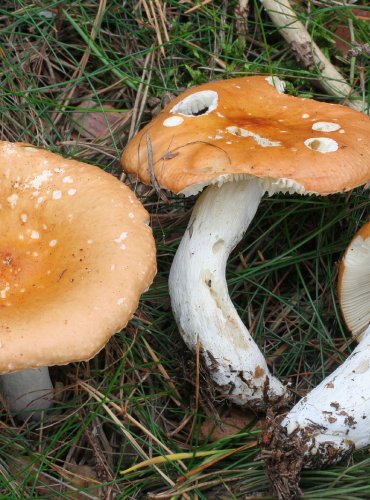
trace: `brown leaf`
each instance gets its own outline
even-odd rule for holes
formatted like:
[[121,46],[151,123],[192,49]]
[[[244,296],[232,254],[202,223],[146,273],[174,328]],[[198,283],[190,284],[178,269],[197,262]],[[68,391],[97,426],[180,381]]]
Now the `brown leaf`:
[[[339,25],[336,30],[334,36],[335,34],[335,46],[338,52],[347,57],[348,52],[352,49],[352,46],[350,30],[348,25]],[[365,10],[361,9],[353,9],[352,11],[355,17],[364,21],[370,21],[370,11]]]
[[[213,442],[221,439],[226,438],[238,433],[255,420],[256,416],[252,412],[240,410],[233,407],[232,412],[230,412],[227,416],[223,416],[219,419],[215,418],[209,418],[203,422],[200,428],[200,431],[202,438]],[[253,428],[260,428],[262,422],[258,421]]]
[[78,106],[76,111],[71,115],[74,122],[74,126],[81,136],[85,138],[101,138],[109,135],[111,129],[115,129],[117,125],[127,117],[127,113],[120,113],[116,111],[110,106],[106,105],[102,105],[92,100],[85,100]]

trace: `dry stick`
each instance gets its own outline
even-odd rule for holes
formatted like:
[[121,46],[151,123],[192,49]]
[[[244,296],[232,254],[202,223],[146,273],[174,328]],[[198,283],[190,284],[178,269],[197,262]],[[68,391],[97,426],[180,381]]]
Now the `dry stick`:
[[128,142],[134,136],[137,125],[137,119],[140,99],[141,99],[142,90],[147,76],[148,70],[148,66],[152,63],[153,53],[151,50],[146,54],[143,67],[143,71],[136,95],[134,106],[132,110],[132,120],[128,137]]
[[[95,41],[100,28],[101,22],[106,8],[107,0],[100,0],[97,14],[92,27],[90,35],[91,40]],[[84,53],[78,66],[71,77],[71,81],[76,80],[80,77],[85,69],[91,54],[91,47],[87,46]],[[64,109],[67,107],[71,100],[76,89],[74,86],[67,95],[64,102],[62,111],[59,112],[55,117],[53,121],[55,126],[59,122],[63,114]]]
[[[131,123],[129,132],[128,137],[128,143],[135,134],[135,130],[137,126],[137,119],[141,116],[146,100],[148,89],[148,83],[151,77],[152,69],[148,70],[148,66],[152,65],[154,54],[152,51],[149,51],[145,57],[143,71],[139,86],[137,91],[135,100],[133,108],[131,111]],[[125,180],[126,174],[124,170],[119,178],[122,183]],[[142,91],[146,77],[148,72],[149,74],[147,79],[147,83],[144,89],[143,96]],[[141,100],[141,105],[139,110],[140,98]]]
[[154,28],[157,35],[158,45],[161,52],[163,56],[166,56],[163,44],[162,34],[161,33],[154,5],[152,1],[153,0],[149,0],[150,9],[151,9],[153,17]]
[[[77,383],[106,409],[109,405],[119,413],[125,418],[132,424],[139,429],[151,439],[164,450],[169,454],[173,454],[172,450],[164,444],[145,427],[137,420],[124,410],[117,404],[112,401],[107,399],[104,394],[99,391],[85,382],[81,380],[77,380]],[[182,470],[188,471],[186,466],[180,459],[177,463],[184,469]],[[113,421],[118,422],[121,429],[125,426],[115,417]],[[149,459],[149,457],[144,454],[144,458]],[[134,437],[129,440],[133,443]],[[110,410],[109,414],[112,416],[112,412]],[[139,452],[143,451],[140,447]],[[102,402],[106,400],[106,403]]]
[[188,434],[188,436],[186,440],[186,443],[188,443],[193,433],[193,431],[195,427],[196,421],[196,417],[198,412],[200,399],[200,354],[202,346],[198,336],[196,348],[196,376],[195,399],[195,406],[192,424]]
[[[346,104],[351,107],[359,111],[364,111],[365,107],[365,103],[354,92],[351,86],[347,83],[343,77],[331,63],[312,39],[303,24],[298,19],[288,0],[260,0],[263,6],[269,15],[272,21],[304,66],[308,69],[312,69],[316,68],[321,72],[318,76],[319,82],[323,89],[332,95],[341,97],[346,99]],[[355,97],[355,100],[349,100],[350,97]]]
[[239,46],[245,46],[246,42],[246,36],[248,33],[248,26],[249,4],[249,0],[238,0],[237,4],[235,8],[235,23]]
[[152,358],[157,364],[156,366],[158,370],[162,375],[165,380],[166,380],[176,396],[177,397],[171,396],[170,397],[174,402],[177,406],[181,406],[180,397],[175,385],[172,381],[170,377],[164,367],[160,361],[160,360],[153,350],[149,344],[145,339],[146,338],[142,338],[143,341],[149,353]]
[[156,192],[163,202],[167,204],[169,203],[168,199],[164,192],[165,191],[162,191],[160,186],[156,178],[154,170],[153,153],[152,146],[149,134],[147,131],[146,136],[146,140],[148,159],[148,166],[150,177],[150,181]]
[[[106,403],[102,402],[106,399],[104,395],[95,390],[87,384],[80,380],[76,382],[84,389],[96,400],[100,403],[102,407],[115,423],[119,428],[123,434],[128,440],[131,444],[141,456],[148,460],[149,456],[145,452],[140,446],[138,442],[132,437],[125,427],[108,406],[109,401]],[[171,487],[175,486],[175,483],[164,473],[155,465],[153,466],[156,470]]]

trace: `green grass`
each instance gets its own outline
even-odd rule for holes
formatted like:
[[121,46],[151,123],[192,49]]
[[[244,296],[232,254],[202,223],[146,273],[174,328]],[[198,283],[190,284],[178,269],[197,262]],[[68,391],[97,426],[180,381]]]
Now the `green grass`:
[[[169,204],[162,203],[153,190],[125,179],[135,190],[151,214],[158,252],[158,274],[151,289],[143,295],[138,312],[125,330],[113,337],[104,350],[90,362],[52,368],[51,375],[58,389],[56,406],[47,413],[41,426],[30,423],[19,425],[3,411],[0,426],[0,498],[175,498],[187,494],[189,498],[272,498],[255,443],[260,432],[248,425],[235,435],[213,441],[201,432],[203,423],[234,412],[215,390],[205,370],[197,366],[195,356],[185,349],[171,313],[167,284],[169,269],[194,202],[168,194]],[[133,133],[151,118],[151,113],[170,95],[208,80],[254,74],[276,74],[287,81],[289,93],[331,102],[338,101],[315,86],[316,69],[304,70],[256,1],[249,4],[248,32],[236,34],[237,1],[200,3],[169,0],[161,16],[158,2],[106,2],[69,1],[37,2],[4,0],[0,7],[0,81],[1,139],[28,142],[98,165],[119,178],[121,171],[118,156]],[[353,348],[340,314],[336,293],[337,263],[358,227],[369,218],[369,193],[361,188],[349,194],[324,198],[281,196],[264,199],[247,235],[231,256],[227,270],[230,295],[241,316],[270,361],[270,368],[300,397],[340,364]],[[357,43],[362,47],[369,38],[369,24],[355,13],[363,7],[324,2],[298,5],[299,11],[315,40],[364,99],[369,95],[369,56],[364,48],[358,56],[345,55],[335,48],[337,26],[350,26]],[[318,471],[303,471],[301,486],[307,499],[361,499],[370,497],[370,457],[366,450],[355,455],[350,463]],[[98,138],[88,138],[75,113],[88,98],[95,103],[86,110],[104,112],[104,105],[113,106],[123,117]],[[193,458],[153,465],[123,475],[119,472],[149,458],[180,452],[193,452]],[[210,457],[195,456],[197,452],[214,450],[220,453]],[[222,457],[223,450],[233,449],[234,453]],[[101,28],[91,35],[94,23]],[[156,23],[163,43],[160,47]],[[78,474],[88,479],[76,481]],[[251,448],[238,449],[251,442]]]

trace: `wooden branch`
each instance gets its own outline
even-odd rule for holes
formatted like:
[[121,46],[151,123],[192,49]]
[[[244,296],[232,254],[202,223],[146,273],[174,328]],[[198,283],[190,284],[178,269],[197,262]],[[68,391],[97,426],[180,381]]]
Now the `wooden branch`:
[[365,104],[358,95],[355,94],[353,88],[347,83],[343,77],[331,63],[312,39],[304,25],[298,19],[288,0],[260,0],[275,26],[291,47],[294,52],[305,68],[318,71],[318,77],[320,85],[325,91],[334,96],[337,96],[345,99],[345,104],[359,111],[364,111]]

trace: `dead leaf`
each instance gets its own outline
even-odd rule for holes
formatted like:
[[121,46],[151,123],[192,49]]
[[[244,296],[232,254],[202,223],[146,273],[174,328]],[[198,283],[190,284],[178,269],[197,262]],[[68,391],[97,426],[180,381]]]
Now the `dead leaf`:
[[127,118],[127,112],[125,113],[117,112],[113,107],[106,105],[102,105],[92,100],[85,100],[78,106],[72,116],[75,128],[82,137],[87,138],[101,138],[109,135],[111,129],[115,129],[120,122]]
[[[342,55],[347,56],[349,51],[353,48],[352,46],[350,30],[348,25],[339,25],[334,33],[335,37],[335,44],[336,50],[342,54]],[[352,11],[354,15],[358,19],[365,21],[370,21],[370,11],[365,10],[361,9],[353,9]]]
[[[224,438],[226,438],[236,434],[252,423],[256,419],[256,415],[253,413],[248,411],[244,411],[234,408],[228,415],[220,417],[220,419],[214,418],[209,418],[203,422],[200,428],[200,432],[203,439],[214,442]],[[261,428],[262,423],[259,419],[253,428],[254,429]]]

